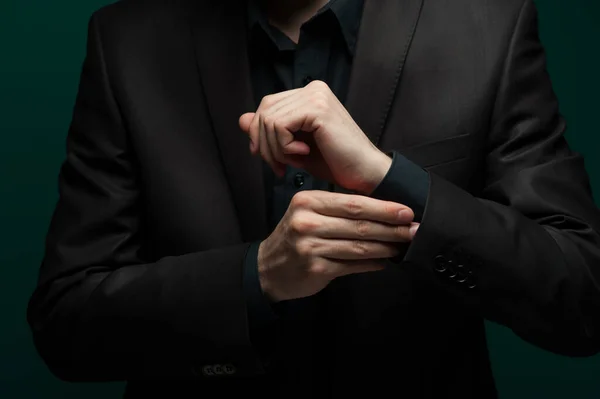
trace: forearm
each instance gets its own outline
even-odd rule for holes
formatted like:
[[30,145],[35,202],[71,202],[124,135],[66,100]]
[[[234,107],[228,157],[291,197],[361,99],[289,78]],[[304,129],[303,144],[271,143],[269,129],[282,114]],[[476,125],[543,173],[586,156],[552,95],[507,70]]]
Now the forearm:
[[[249,341],[246,314],[246,302],[242,288],[242,261],[249,244],[241,244],[235,246],[162,259],[155,263],[118,266],[91,266],[71,267],[71,272],[56,275],[40,284],[30,302],[28,316],[38,350],[52,371],[62,379],[78,381],[101,381],[156,377],[165,378],[203,378],[202,369],[204,365],[221,364],[233,364],[236,375],[262,373]],[[42,268],[58,270],[60,266],[47,261]]]
[[[598,271],[597,266],[600,261],[600,238],[597,233],[598,219],[593,203],[588,199],[581,202],[581,213],[590,215],[590,221],[584,222],[567,214],[549,213],[541,201],[556,188],[551,186],[541,187],[537,203],[514,203],[510,206],[486,199],[477,198],[432,173],[430,196],[420,228],[405,257],[405,266],[415,273],[425,274],[435,284],[452,295],[460,297],[465,306],[487,318],[507,326],[528,341],[553,352],[570,355],[591,355],[600,350],[600,319],[597,314],[600,307],[600,290],[597,284]],[[565,175],[575,172],[580,160],[572,158],[564,160],[563,170]],[[517,209],[538,209],[538,221],[526,216]],[[531,182],[522,180],[521,187],[512,187],[510,192],[523,192]],[[554,176],[557,182],[568,176]],[[579,187],[572,186],[576,193]]]

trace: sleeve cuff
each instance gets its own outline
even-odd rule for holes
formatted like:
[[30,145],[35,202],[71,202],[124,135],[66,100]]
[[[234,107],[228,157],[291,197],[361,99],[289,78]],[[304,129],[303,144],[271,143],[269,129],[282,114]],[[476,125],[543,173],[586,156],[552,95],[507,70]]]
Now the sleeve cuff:
[[413,211],[415,216],[414,221],[421,222],[427,201],[429,190],[430,178],[428,172],[396,151],[387,154],[392,157],[392,163],[385,177],[372,193],[370,197],[383,200],[397,202],[410,207]]
[[253,342],[257,341],[257,337],[262,335],[259,332],[267,328],[279,318],[274,311],[270,302],[263,292],[261,288],[258,275],[257,264],[258,251],[260,242],[255,242],[250,245],[247,251],[244,262],[244,279],[243,283],[247,304],[247,311],[250,336]]

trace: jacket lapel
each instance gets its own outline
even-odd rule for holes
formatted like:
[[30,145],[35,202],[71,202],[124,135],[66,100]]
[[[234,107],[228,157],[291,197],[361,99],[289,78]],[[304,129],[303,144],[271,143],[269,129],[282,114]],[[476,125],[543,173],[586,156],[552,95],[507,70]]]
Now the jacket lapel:
[[[393,102],[406,58],[420,14],[424,0],[365,0],[365,2],[347,98],[345,106],[356,122],[375,145],[379,144],[386,125],[388,114]],[[325,290],[329,309],[326,313],[330,323],[342,334],[355,330],[355,322],[361,306],[360,297],[367,287],[379,287],[390,277],[385,273],[373,273],[353,274],[336,279]]]
[[423,0],[365,0],[365,4],[356,48],[356,52],[345,106],[356,122],[376,146],[380,141],[402,72],[406,58],[417,24],[423,4]]
[[205,10],[193,19],[192,28],[195,38],[197,62],[217,141],[236,207],[242,235],[245,242],[264,238],[267,233],[267,227],[261,158],[250,155],[248,137],[240,129],[238,123],[239,117],[246,112],[252,112],[257,108],[253,97],[247,52],[246,11],[243,1],[225,1],[216,3],[208,12]]

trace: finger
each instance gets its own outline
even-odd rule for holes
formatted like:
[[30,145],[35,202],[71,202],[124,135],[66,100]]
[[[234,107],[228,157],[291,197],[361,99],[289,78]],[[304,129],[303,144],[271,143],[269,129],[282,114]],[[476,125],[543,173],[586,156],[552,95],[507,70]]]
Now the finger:
[[316,237],[300,241],[297,249],[299,253],[308,256],[315,256],[324,257],[329,259],[348,260],[381,259],[391,258],[399,255],[402,250],[401,245],[394,243],[390,243],[374,241],[337,239],[325,239]]
[[[266,131],[264,121],[261,120],[259,124],[259,146],[260,146],[259,150],[262,157],[267,163],[271,168],[277,176],[282,177],[285,172],[285,166],[276,161],[273,156],[270,145],[269,145]],[[262,119],[261,115],[258,119]]]
[[361,240],[392,242],[411,242],[413,235],[410,230],[412,219],[412,215],[408,213],[403,214],[404,220],[399,219],[393,224],[370,221],[372,220],[342,218],[323,215],[318,215],[313,222],[310,223],[311,229],[310,233],[317,237],[326,238]]
[[394,202],[380,200],[360,195],[328,192],[324,191],[315,191],[310,202],[310,206],[313,211],[323,215],[343,218],[368,220],[392,224],[406,224],[406,219],[414,219],[414,213],[410,208],[402,204]]
[[311,102],[307,100],[295,107],[286,108],[281,110],[277,117],[275,127],[277,134],[277,138],[284,154],[289,155],[308,155],[310,152],[310,147],[303,141],[297,139],[298,135],[295,133],[302,132],[305,134],[311,134],[315,128],[315,123],[316,115],[309,106]]
[[411,225],[409,229],[409,233],[411,237],[411,240],[413,240],[417,233],[420,226],[420,223],[411,223]]
[[310,154],[311,150],[310,146],[305,142],[297,139],[297,135],[285,127],[285,121],[279,120],[274,125],[275,131],[275,135],[278,145],[281,149],[282,154],[288,156],[297,155],[302,156]]
[[255,113],[251,112],[249,112],[240,116],[239,120],[239,124],[240,128],[243,132],[248,133],[251,124],[254,117]]
[[[269,115],[273,119],[277,142],[285,155],[308,155],[310,152],[310,146],[301,140],[298,140],[298,130],[289,127],[296,126],[293,118],[303,118],[302,113],[307,114],[310,110],[305,106],[310,103],[310,99],[297,95],[292,98],[288,98],[281,102],[284,103],[273,113]],[[298,126],[301,123],[297,122]]]
[[302,92],[303,88],[299,88],[295,89],[287,90],[281,92],[268,95],[262,98],[258,108],[260,110],[263,112],[274,107],[286,99],[291,97],[297,94]]
[[255,114],[256,113],[246,113],[241,115],[239,119],[239,125],[241,130],[248,135],[249,142],[249,146],[251,153],[255,154],[255,148],[257,147],[255,143],[252,139],[250,132],[251,127]]
[[260,144],[261,114],[259,113],[254,113],[253,119],[250,123],[248,131],[248,135],[250,140],[250,149],[252,154],[255,155],[260,154]]
[[345,268],[340,268],[337,274],[338,278],[346,275],[363,273],[381,271],[385,269],[385,266],[381,262],[375,261],[354,261],[344,267]]
[[279,169],[285,169],[285,156],[282,152],[276,137],[276,134],[274,126],[273,117],[269,117],[265,116],[264,121],[264,129],[269,147],[275,163]]
[[292,97],[300,91],[300,89],[295,89],[265,96],[261,101],[257,110],[254,114],[253,118],[249,125],[242,126],[242,122],[246,123],[250,117],[245,114],[240,117],[240,127],[248,133],[251,143],[250,149],[253,155],[259,154],[260,134],[260,123],[265,114],[269,113],[269,110],[276,106],[279,102],[289,97]]
[[371,272],[384,270],[386,268],[381,261],[375,260],[342,260],[319,258],[313,265],[312,270],[314,273],[324,275],[332,279],[346,275],[353,274]]
[[297,108],[307,101],[306,91],[301,88],[278,93],[270,96],[266,96],[264,100],[265,105],[260,109],[266,117],[268,115],[271,116],[280,113],[283,109]]
[[286,164],[299,169],[305,169],[305,166],[303,156],[299,155],[286,155]]

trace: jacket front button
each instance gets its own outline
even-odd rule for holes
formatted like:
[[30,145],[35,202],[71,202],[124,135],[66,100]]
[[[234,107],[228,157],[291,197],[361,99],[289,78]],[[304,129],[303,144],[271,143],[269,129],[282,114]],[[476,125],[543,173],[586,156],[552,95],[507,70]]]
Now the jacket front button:
[[297,173],[294,177],[294,186],[297,188],[301,188],[304,184],[305,183],[303,174],[301,173]]

